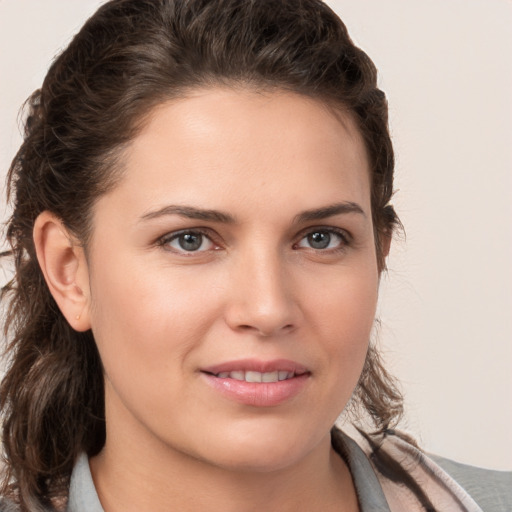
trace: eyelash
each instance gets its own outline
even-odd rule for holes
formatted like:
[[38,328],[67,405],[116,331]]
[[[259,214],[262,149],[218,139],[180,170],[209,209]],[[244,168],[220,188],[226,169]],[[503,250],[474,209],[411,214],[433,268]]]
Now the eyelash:
[[[327,234],[332,238],[333,236],[338,237],[340,242],[338,247],[318,249],[311,247],[308,248],[316,252],[332,254],[344,251],[351,245],[351,237],[346,231],[337,228],[320,226],[309,228],[301,233],[297,242],[293,243],[293,248],[297,249],[300,243],[309,236],[320,233]],[[169,248],[168,245],[172,242],[186,235],[200,236],[209,240],[215,247],[213,250],[219,249],[219,244],[217,244],[210,230],[198,228],[188,229],[170,233],[163,236],[156,241],[156,245],[163,248],[165,250],[183,255],[191,255],[207,252],[207,250],[200,251],[196,250],[192,251],[188,251],[182,248],[181,249]],[[201,245],[205,242],[203,238]]]

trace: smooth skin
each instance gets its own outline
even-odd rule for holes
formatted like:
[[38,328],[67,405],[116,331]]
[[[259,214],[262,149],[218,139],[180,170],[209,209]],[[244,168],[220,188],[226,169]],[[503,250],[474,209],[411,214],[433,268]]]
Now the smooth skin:
[[[363,141],[350,115],[327,107],[322,102],[289,92],[212,88],[191,91],[187,97],[162,104],[153,111],[146,125],[122,155],[123,177],[116,187],[97,201],[93,214],[93,232],[87,255],[54,215],[45,211],[37,220],[34,231],[38,256],[50,289],[68,322],[77,330],[92,329],[105,369],[107,442],[101,453],[90,461],[93,477],[105,512],[222,510],[227,512],[274,511],[354,511],[358,509],[352,479],[344,462],[330,447],[330,428],[349,400],[361,373],[375,316],[379,278],[371,213],[369,168]],[[271,407],[255,407],[230,399],[208,384],[202,369],[225,362],[247,358],[260,361],[288,359],[308,368],[306,384],[290,399]]]

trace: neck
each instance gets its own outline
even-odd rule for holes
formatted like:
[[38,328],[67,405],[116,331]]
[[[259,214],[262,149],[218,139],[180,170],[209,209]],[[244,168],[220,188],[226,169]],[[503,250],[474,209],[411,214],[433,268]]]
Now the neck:
[[330,446],[330,435],[326,437],[312,452],[292,466],[268,472],[258,472],[249,470],[239,471],[219,467],[172,450],[149,450],[139,442],[123,443],[109,439],[101,453],[90,461],[91,469],[98,494],[105,512],[131,512],[137,510],[151,510],[156,512],[172,510],[200,511],[205,510],[222,510],[226,512],[252,512],[258,510],[277,510],[281,512],[321,510],[328,512],[357,511],[357,499],[349,470],[339,455]]

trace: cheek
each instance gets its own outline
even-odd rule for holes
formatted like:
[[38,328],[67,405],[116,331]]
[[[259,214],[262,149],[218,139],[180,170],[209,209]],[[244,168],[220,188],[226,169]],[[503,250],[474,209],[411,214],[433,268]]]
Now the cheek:
[[185,276],[171,279],[164,271],[153,272],[140,266],[133,268],[129,263],[118,259],[115,265],[103,265],[92,275],[93,287],[92,328],[107,375],[111,378],[137,377],[140,383],[163,378],[170,379],[177,373],[173,366],[186,359],[186,354],[190,352],[208,329],[215,316],[212,312],[216,306],[214,295],[210,287],[200,287]]
[[368,264],[354,265],[340,268],[338,271],[317,275],[317,281],[314,287],[307,281],[301,293],[304,298],[304,310],[311,310],[311,315],[316,315],[320,329],[330,331],[333,338],[339,337],[349,344],[352,339],[356,340],[362,335],[369,333],[373,324],[377,302],[379,277],[374,259],[370,258]]
[[378,274],[373,265],[359,270],[351,268],[337,279],[332,279],[325,283],[320,292],[310,296],[311,302],[315,304],[316,320],[313,325],[324,345],[324,357],[328,358],[326,362],[327,373],[330,384],[330,390],[335,401],[343,407],[352,393],[361,373],[374,323],[378,292]]

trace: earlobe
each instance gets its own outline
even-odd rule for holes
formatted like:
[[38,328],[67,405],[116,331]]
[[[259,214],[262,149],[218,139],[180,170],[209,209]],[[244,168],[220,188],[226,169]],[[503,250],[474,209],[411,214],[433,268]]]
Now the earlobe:
[[72,328],[78,331],[85,331],[91,328],[89,310],[90,303],[89,288],[89,279],[86,259],[83,249],[69,233],[59,218],[48,211],[44,211],[37,218],[34,225],[33,235],[37,258],[47,284],[52,295],[62,313]]

